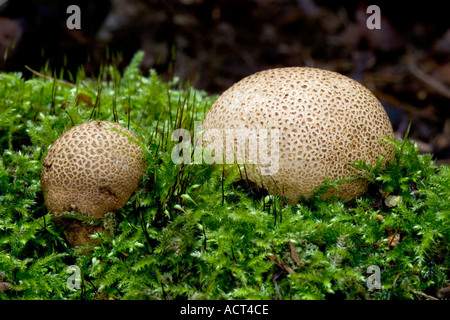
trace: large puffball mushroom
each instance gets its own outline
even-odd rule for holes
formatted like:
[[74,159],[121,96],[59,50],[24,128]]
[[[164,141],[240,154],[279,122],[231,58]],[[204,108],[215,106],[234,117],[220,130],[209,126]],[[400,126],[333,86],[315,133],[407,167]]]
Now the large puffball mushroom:
[[[143,158],[143,150],[138,144],[138,139],[131,131],[116,123],[104,121],[91,121],[71,128],[57,139],[51,146],[43,162],[41,177],[41,185],[45,200],[45,204],[55,222],[66,227],[64,232],[69,243],[74,246],[97,242],[89,236],[95,232],[100,232],[104,230],[104,225],[92,224],[95,220],[99,221],[108,213],[116,211],[123,207],[136,189],[145,169],[145,162]],[[67,217],[66,212],[75,212],[85,216],[92,223]]]
[[[216,163],[221,163],[220,159],[231,159],[230,152],[235,155],[235,160],[244,159],[247,178],[259,186],[267,189],[269,193],[284,196],[294,205],[302,198],[309,198],[325,180],[345,179],[339,185],[339,197],[346,200],[356,198],[367,190],[368,182],[363,179],[355,179],[360,174],[349,163],[358,160],[365,160],[367,164],[374,165],[379,156],[383,156],[386,163],[393,160],[395,153],[394,147],[380,137],[394,137],[392,126],[383,106],[369,90],[359,83],[339,73],[316,68],[298,67],[289,67],[265,70],[246,77],[229,88],[217,99],[208,112],[203,122],[202,146],[209,150]],[[243,138],[247,139],[246,144],[240,143],[242,148],[238,150],[238,141]],[[330,189],[325,192],[325,197],[332,196],[336,192]],[[277,166],[273,166],[273,161],[278,161]]]

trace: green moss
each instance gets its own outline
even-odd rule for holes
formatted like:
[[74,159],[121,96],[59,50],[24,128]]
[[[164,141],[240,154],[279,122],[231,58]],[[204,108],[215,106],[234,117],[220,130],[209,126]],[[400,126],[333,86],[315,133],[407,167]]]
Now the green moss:
[[[183,85],[176,79],[166,83],[152,70],[147,78],[139,74],[138,67],[142,54],[138,53],[122,75],[113,66],[106,67],[96,80],[85,78],[81,71],[74,85],[40,77],[25,81],[20,74],[0,74],[0,282],[8,282],[8,289],[0,292],[0,299],[302,299],[421,299],[417,292],[435,296],[438,289],[449,282],[449,256],[450,170],[448,166],[435,166],[431,155],[420,155],[416,144],[407,140],[391,140],[397,149],[396,160],[383,171],[377,166],[371,168],[362,162],[354,163],[372,183],[368,193],[351,202],[320,200],[318,196],[292,208],[280,197],[268,195],[242,180],[243,170],[235,165],[173,164],[170,151],[179,141],[172,141],[171,133],[180,127],[194,134],[194,121],[201,121],[216,97]],[[68,247],[62,236],[62,228],[54,225],[45,207],[40,185],[41,164],[49,147],[66,129],[91,119],[116,121],[133,131],[144,145],[147,168],[137,191],[117,214],[117,225],[113,235],[95,235],[104,238],[102,243],[89,252]],[[380,268],[381,289],[369,290],[367,285],[369,266]],[[81,270],[81,287],[77,290],[70,287],[72,264]],[[400,196],[401,203],[387,206],[384,199],[389,195]]]

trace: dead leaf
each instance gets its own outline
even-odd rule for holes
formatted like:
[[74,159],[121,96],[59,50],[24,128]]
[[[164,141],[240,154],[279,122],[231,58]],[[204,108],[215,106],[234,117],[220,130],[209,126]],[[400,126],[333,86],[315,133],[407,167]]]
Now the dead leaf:
[[290,274],[296,274],[296,272],[289,267],[291,266],[288,265],[280,259],[278,258],[276,254],[272,253],[267,257],[276,264],[282,269]]
[[79,93],[76,97],[75,101],[77,106],[82,103],[85,103],[85,105],[87,108],[91,108],[94,106],[90,97],[83,93]]
[[383,203],[382,198],[378,197],[376,200],[371,206],[374,210],[376,210],[380,208],[381,208],[382,204]]
[[291,256],[296,263],[300,265],[301,264],[299,256],[297,251],[294,245],[290,239],[289,242],[291,252]]
[[447,287],[444,287],[438,290],[437,295],[438,298],[441,299],[450,299],[450,285],[449,283]]
[[384,199],[385,199],[389,196],[390,192],[385,191],[380,189],[379,192]]
[[402,196],[390,195],[386,198],[385,202],[386,206],[390,207],[394,207],[399,205],[402,201]]
[[4,292],[9,289],[11,285],[9,284],[11,283],[5,282],[0,282],[0,292]]

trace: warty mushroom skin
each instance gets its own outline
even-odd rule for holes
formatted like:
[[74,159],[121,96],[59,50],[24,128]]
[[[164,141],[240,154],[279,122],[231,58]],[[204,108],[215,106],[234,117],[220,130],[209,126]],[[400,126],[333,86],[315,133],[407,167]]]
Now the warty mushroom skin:
[[[362,159],[373,166],[379,156],[383,156],[386,164],[394,159],[395,148],[380,137],[394,137],[392,126],[382,105],[370,91],[358,82],[338,73],[317,68],[299,67],[290,67],[265,70],[246,77],[229,88],[217,99],[208,112],[203,122],[203,146],[215,150],[220,150],[219,145],[225,145],[224,141],[215,139],[209,135],[209,129],[242,129],[255,130],[266,129],[279,130],[279,170],[273,174],[261,174],[262,165],[258,164],[257,159],[248,159],[256,165],[246,165],[248,179],[267,189],[269,193],[285,196],[294,205],[302,198],[309,198],[326,179],[333,179],[357,177],[358,173],[348,163]],[[346,200],[356,198],[367,190],[368,182],[362,179],[339,183],[339,197]],[[323,197],[328,197],[336,193],[330,188]],[[224,150],[238,154],[239,150]]]

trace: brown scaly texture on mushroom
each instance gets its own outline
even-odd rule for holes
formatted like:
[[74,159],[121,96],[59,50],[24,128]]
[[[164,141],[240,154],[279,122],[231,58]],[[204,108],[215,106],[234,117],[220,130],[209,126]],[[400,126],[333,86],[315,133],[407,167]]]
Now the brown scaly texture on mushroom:
[[145,163],[142,156],[143,152],[140,146],[131,140],[139,141],[132,132],[116,123],[104,121],[91,121],[74,127],[67,131],[54,142],[48,152],[43,162],[41,177],[41,184],[45,199],[45,203],[55,222],[66,226],[66,236],[72,245],[77,245],[92,242],[88,236],[94,232],[101,231],[102,227],[87,225],[78,221],[68,220],[60,217],[58,213],[75,211],[96,219],[102,218],[105,214],[119,209],[125,205],[131,195],[136,189],[144,171]]
[[[224,92],[215,102],[207,114],[203,123],[203,129],[246,129],[252,130],[267,129],[279,129],[279,169],[275,174],[261,175],[261,168],[257,163],[254,167],[246,166],[248,178],[259,185],[268,189],[269,193],[283,195],[293,204],[297,203],[300,197],[309,198],[317,188],[328,178],[332,179],[354,177],[358,174],[348,163],[362,159],[373,166],[379,156],[383,156],[386,162],[393,161],[395,150],[392,145],[379,139],[385,136],[394,137],[392,126],[382,105],[369,90],[357,82],[338,73],[315,68],[299,67],[288,67],[268,70],[256,73],[243,79]],[[356,197],[367,191],[368,181],[360,180],[342,182],[339,186],[341,198],[348,200]],[[207,130],[203,135],[203,145],[208,148],[217,150],[217,145],[225,142],[212,137]],[[334,194],[330,189],[325,196]]]

